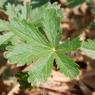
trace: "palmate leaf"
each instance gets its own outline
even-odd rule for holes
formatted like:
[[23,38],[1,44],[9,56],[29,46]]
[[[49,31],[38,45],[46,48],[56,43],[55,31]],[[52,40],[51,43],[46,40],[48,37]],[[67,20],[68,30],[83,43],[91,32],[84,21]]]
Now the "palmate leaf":
[[79,74],[78,65],[71,59],[60,52],[57,52],[56,55],[56,61],[58,65],[58,66],[60,69],[60,71],[64,73],[64,74],[72,79],[73,79]]
[[[80,45],[80,41],[77,39],[76,39],[69,41],[64,42],[61,47],[60,45],[60,35],[61,37],[60,21],[62,16],[58,10],[53,4],[53,6],[50,4],[44,5],[42,9],[45,8],[45,12],[44,10],[41,16],[41,22],[40,22],[42,30],[45,30],[43,31],[39,30],[39,25],[35,25],[34,21],[29,21],[18,19],[17,18],[10,21],[9,25],[8,25],[10,32],[11,32],[20,39],[22,40],[20,44],[12,44],[11,46],[7,47],[7,51],[5,57],[13,64],[17,64],[17,65],[33,63],[34,62],[33,66],[29,71],[28,76],[29,74],[28,81],[30,83],[32,84],[30,85],[38,85],[46,81],[49,76],[50,76],[53,63],[54,59],[58,65],[58,66],[60,69],[60,71],[64,72],[65,75],[73,79],[78,75],[79,71],[78,72],[78,67],[73,60],[72,60],[65,55],[65,53],[76,50]],[[60,50],[62,49],[63,49],[61,52]],[[64,49],[64,52],[63,51]]]
[[81,48],[82,52],[86,55],[92,58],[93,59],[95,59],[95,40],[90,40],[90,38],[87,42],[83,42]]

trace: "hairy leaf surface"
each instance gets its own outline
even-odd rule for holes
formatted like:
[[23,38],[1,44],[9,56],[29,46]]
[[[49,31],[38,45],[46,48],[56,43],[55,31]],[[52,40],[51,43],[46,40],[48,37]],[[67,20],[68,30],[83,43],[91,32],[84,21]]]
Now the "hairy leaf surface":
[[65,52],[63,51],[68,52],[74,51],[79,48],[81,44],[79,38],[75,38],[71,40],[66,40],[64,43],[59,45],[58,48],[59,51],[62,51]]
[[22,21],[15,19],[11,21],[9,25],[10,29],[10,31],[14,33],[16,35],[23,39],[25,41],[39,44],[40,42],[40,44],[47,43],[47,41],[45,37],[44,38],[43,33],[42,35],[40,31],[39,33],[39,31],[32,23],[28,23],[28,22],[24,20]]
[[43,16],[43,20],[42,21],[43,27],[48,39],[53,46],[54,44],[54,46],[58,44],[60,39],[60,33],[61,35],[60,26],[61,18],[57,15],[56,10],[55,10],[51,8],[52,9],[48,9],[44,12]]
[[56,61],[58,65],[58,67],[59,67],[61,72],[62,72],[67,76],[73,79],[79,74],[78,65],[71,59],[63,54],[59,52],[57,53],[56,54]]
[[40,57],[41,56],[42,56],[47,53],[49,53],[49,47],[38,46],[34,46],[31,44],[16,44],[18,45],[8,47],[7,49],[8,51],[6,55],[6,59],[7,57],[9,61],[13,64],[19,64],[17,65],[23,64],[24,65],[25,64],[32,63],[33,59],[35,59],[36,57],[36,59]]
[[45,56],[38,59],[35,64],[34,64],[29,72],[29,76],[28,80],[31,84],[32,85],[36,85],[34,84],[38,85],[44,82],[46,82],[48,77],[50,76],[53,64],[52,65],[53,60],[51,54],[49,54],[45,55]]

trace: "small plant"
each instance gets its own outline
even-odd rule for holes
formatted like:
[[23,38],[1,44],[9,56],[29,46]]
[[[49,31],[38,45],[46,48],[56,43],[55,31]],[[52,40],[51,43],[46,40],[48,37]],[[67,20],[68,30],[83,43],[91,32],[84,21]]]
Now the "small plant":
[[[15,18],[10,20],[8,24],[9,31],[8,34],[3,35],[3,39],[2,37],[1,40],[2,44],[7,38],[7,42],[9,38],[12,37],[11,41],[11,45],[10,45],[6,48],[7,50],[5,56],[9,61],[11,64],[15,64],[22,65],[33,63],[33,65],[31,69],[28,72],[29,77],[28,78],[28,82],[32,84],[30,85],[34,85],[39,84],[46,81],[47,79],[51,74],[51,72],[53,65],[54,59],[56,62],[56,63],[60,69],[60,71],[64,73],[67,76],[73,79],[79,74],[78,65],[70,58],[65,54],[72,51],[73,51],[80,47],[80,42],[78,38],[76,38],[70,41],[70,40],[65,41],[63,44],[60,44],[61,38],[61,34],[60,23],[62,19],[62,12],[58,6],[52,5],[48,3],[48,4],[45,5],[38,9],[36,10],[41,11],[41,16],[37,19],[39,22],[39,24],[36,23],[35,19],[33,19],[33,22],[25,19],[21,20],[20,17],[18,20],[16,16]],[[14,36],[16,41],[14,43],[13,40]],[[18,38],[17,41],[16,38],[17,38]],[[40,27],[39,25],[40,23]]]
[[[33,87],[35,85],[39,85],[44,82],[46,82],[51,73],[53,66],[53,64],[55,61],[60,71],[66,76],[71,78],[72,79],[76,78],[79,73],[79,67],[74,61],[74,60],[69,57],[68,54],[69,53],[73,51],[75,51],[80,48],[84,53],[90,57],[95,58],[94,54],[95,54],[93,51],[95,50],[92,45],[95,45],[94,41],[90,40],[87,42],[82,43],[82,47],[79,38],[75,38],[71,40],[67,40],[61,43],[61,37],[62,31],[60,27],[60,23],[63,17],[63,12],[60,7],[56,4],[51,4],[49,3],[45,4],[42,6],[32,10],[32,9],[30,5],[27,3],[23,5],[25,6],[19,5],[15,6],[15,5],[8,4],[5,13],[8,14],[9,18],[9,21],[6,21],[0,20],[0,28],[3,35],[0,35],[0,45],[7,44],[5,56],[11,64],[17,64],[18,66],[22,66],[26,64],[33,64],[31,68],[28,71],[25,77],[25,82],[27,79],[30,87],[30,83]],[[66,5],[70,7],[75,7],[79,5],[85,1],[83,0],[78,0],[78,2],[76,2],[73,0],[68,0],[69,3]],[[24,74],[20,74],[22,78],[23,76],[24,78]]]

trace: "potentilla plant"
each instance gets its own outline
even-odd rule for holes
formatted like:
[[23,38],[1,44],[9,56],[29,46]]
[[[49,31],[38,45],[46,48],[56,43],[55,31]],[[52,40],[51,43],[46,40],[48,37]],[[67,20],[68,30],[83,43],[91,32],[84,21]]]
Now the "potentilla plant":
[[32,66],[28,71],[28,76],[27,80],[32,86],[36,85],[40,85],[42,83],[47,81],[48,77],[52,76],[51,75],[51,72],[53,68],[53,65],[54,61],[55,61],[60,71],[60,72],[64,73],[64,75],[71,78],[72,79],[76,78],[79,73],[79,66],[67,55],[66,54],[73,51],[77,50],[80,46],[80,42],[79,38],[75,38],[71,40],[67,40],[60,44],[62,31],[60,27],[60,23],[63,17],[63,12],[58,5],[48,3],[39,8],[34,9],[32,12],[32,19],[22,19],[18,17],[14,17],[7,23],[8,27],[8,32],[4,34],[0,41],[1,44],[7,41],[11,42],[11,44],[8,44],[7,48],[6,49],[5,58],[7,58],[10,64],[15,64],[19,65],[32,64]]

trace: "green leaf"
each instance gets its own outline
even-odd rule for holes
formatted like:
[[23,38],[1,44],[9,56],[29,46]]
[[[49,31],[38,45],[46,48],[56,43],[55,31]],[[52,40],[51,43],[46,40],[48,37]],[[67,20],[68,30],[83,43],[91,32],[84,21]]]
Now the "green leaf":
[[86,1],[84,0],[66,0],[68,1],[67,6],[71,7],[75,7],[83,3],[84,2]]
[[84,54],[92,58],[93,59],[95,59],[95,40],[90,40],[90,39],[87,41],[82,43],[82,45],[80,49],[81,49]]
[[[95,9],[94,0],[86,0],[88,4],[93,15],[95,15]],[[94,23],[95,23],[95,22],[94,21]]]
[[9,25],[10,32],[11,30],[13,34],[14,32],[14,35],[21,38],[25,41],[27,41],[27,44],[22,43],[21,45],[21,43],[14,46],[8,48],[8,51],[6,55],[6,59],[7,57],[11,63],[16,64],[23,64],[23,65],[28,63],[32,63],[33,59],[36,58],[40,57],[41,54],[42,56],[50,50],[50,46],[45,37],[43,37],[45,36],[41,34],[35,26],[30,23],[26,23],[28,22],[24,20],[25,21],[15,20],[15,19],[11,21]]
[[7,52],[5,56],[9,61],[11,64],[26,65],[24,64],[32,63],[33,59],[35,59],[40,58],[38,57],[45,55],[43,54],[49,53],[49,47],[41,46],[37,45],[35,46],[32,44],[26,44],[22,43],[24,44],[18,44],[14,46],[11,46],[7,47],[8,52]]
[[8,29],[8,22],[3,20],[0,20],[0,32],[5,31],[9,30]]
[[63,54],[59,52],[57,52],[56,55],[56,61],[61,72],[63,72],[66,76],[72,78],[70,79],[74,79],[79,73],[78,65],[71,59]]
[[10,20],[16,17],[19,17],[17,16],[19,13],[20,9],[17,5],[17,7],[13,4],[12,6],[9,2],[8,5],[6,7],[6,14],[8,15],[9,19]]
[[13,36],[13,33],[7,32],[9,33],[3,34],[5,35],[0,35],[0,45],[7,43]]
[[18,4],[18,1],[20,0],[6,0],[5,5],[9,3],[12,4]]
[[93,21],[91,21],[88,27],[90,30],[95,30],[95,22]]
[[[40,16],[39,12],[41,12],[41,9],[42,9],[42,13],[39,19],[38,17],[37,20],[27,21],[27,19],[23,20],[16,17],[15,19],[10,20],[9,24],[8,25],[10,33],[11,31],[14,35],[14,39],[16,37],[16,39],[15,39],[17,42],[16,44],[15,41],[11,41],[11,44],[7,49],[5,57],[9,60],[10,63],[19,65],[23,65],[31,63],[34,63],[33,66],[29,71],[28,76],[29,74],[28,81],[30,83],[32,84],[30,85],[38,85],[46,81],[49,76],[50,76],[53,63],[54,59],[58,65],[58,66],[63,73],[67,76],[73,79],[74,78],[78,75],[79,71],[78,72],[78,67],[73,60],[72,60],[65,55],[68,52],[75,50],[80,47],[80,42],[77,38],[73,40],[64,42],[64,44],[60,45],[60,37],[61,35],[60,22],[62,18],[62,12],[60,9],[60,7],[58,7],[54,4],[52,5],[49,3],[43,6],[39,9],[36,11]],[[40,27],[34,22],[38,20]],[[61,46],[62,51],[59,51],[60,49]],[[20,40],[20,42],[18,41],[19,40]],[[64,49],[64,53],[63,51]],[[35,16],[36,18],[36,15]],[[18,40],[17,39],[18,38]]]
[[58,48],[59,51],[68,52],[74,51],[78,49],[79,47],[80,49],[81,43],[79,39],[79,38],[75,38],[71,40],[66,40],[64,43],[59,45]]
[[3,8],[4,3],[5,5],[6,0],[0,0],[0,8]]
[[53,46],[55,46],[59,43],[61,31],[60,27],[60,23],[62,18],[62,16],[57,13],[59,13],[56,8],[50,7],[52,8],[47,8],[45,12],[43,13],[43,17],[42,24],[44,31],[48,39]]
[[23,4],[25,5],[19,5],[21,4],[15,5],[13,3],[13,5],[9,3],[8,4],[6,7],[6,13],[9,17],[9,20],[11,20],[15,18],[17,18],[21,20],[24,20],[22,19],[27,20],[31,19],[31,15],[32,9],[31,5],[28,3]]
[[38,25],[41,26],[42,15],[44,12],[46,7],[47,7],[46,3],[44,6],[37,8],[33,9],[32,12],[32,23],[38,26]]
[[32,4],[33,8],[39,7],[44,4],[48,2],[50,0],[32,0]]
[[32,53],[32,47],[30,45],[24,44],[17,44],[19,45],[7,47],[8,52],[6,53],[5,57],[8,58],[9,62],[12,64],[16,64],[20,65],[21,64],[22,65],[23,63],[23,65],[27,63],[31,63],[30,62],[32,63],[33,56],[32,58],[33,54]]
[[9,3],[13,4],[17,4],[18,2],[18,0],[0,0],[0,8],[6,7],[4,6],[7,5]]
[[[43,14],[47,13],[48,15],[48,12],[46,11],[51,10],[55,11],[54,10],[57,12],[54,14],[58,16],[55,16],[62,19],[63,15],[63,10],[59,7],[61,6],[59,6],[55,3],[53,4],[47,3],[42,6],[38,8],[33,9],[32,12],[32,23],[36,24],[38,26],[39,24],[42,28],[41,23],[42,19],[43,21]],[[49,15],[50,15],[50,14],[49,13]]]
[[21,14],[18,16],[22,19],[31,19],[31,16],[32,8],[29,3],[25,3],[22,7],[21,5]]
[[16,78],[17,76],[18,81],[20,84],[20,89],[24,91],[24,90],[28,89],[32,89],[30,82],[29,84],[27,80],[28,79],[28,75],[25,71],[25,73],[21,72],[17,72],[19,73],[16,73]]
[[42,44],[45,43],[43,44],[47,43],[47,41],[43,34],[40,32],[39,31],[33,24],[29,23],[25,20],[22,21],[15,19],[11,21],[9,25],[10,31],[14,33],[16,35],[21,38],[25,41],[30,42],[37,44]]
[[43,83],[44,82],[46,82],[48,77],[50,76],[53,64],[52,66],[52,64],[53,60],[51,54],[49,54],[45,55],[44,57],[42,57],[39,59],[37,61],[32,67],[29,72],[28,82],[31,83],[32,86],[36,84],[37,85],[39,85]]

